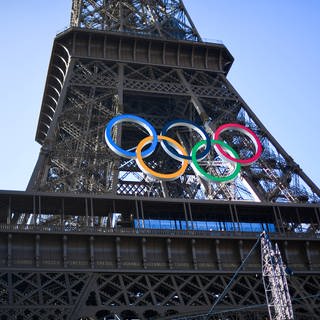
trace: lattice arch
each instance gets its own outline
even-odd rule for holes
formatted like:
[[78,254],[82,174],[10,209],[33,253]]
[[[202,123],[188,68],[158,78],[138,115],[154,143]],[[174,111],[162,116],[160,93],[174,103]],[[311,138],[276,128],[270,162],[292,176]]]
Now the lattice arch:
[[[2,319],[49,319],[53,320],[102,319],[117,314],[123,319],[173,319],[176,314],[189,314],[198,315],[207,313],[216,298],[230,280],[231,275],[189,274],[159,274],[155,273],[139,274],[118,274],[98,273],[90,274],[80,272],[76,273],[48,272],[3,272],[0,276],[1,303],[0,308]],[[231,319],[260,319],[267,314],[267,310],[261,274],[244,274],[238,276],[229,293],[218,308],[217,312],[223,312]],[[315,275],[294,275],[289,281],[295,315],[295,319],[300,320],[306,319],[315,320],[320,317],[320,297],[319,293],[320,277]],[[246,312],[237,312],[225,313],[229,309],[236,309],[241,307],[249,307]],[[211,319],[217,319],[222,316],[218,314]]]

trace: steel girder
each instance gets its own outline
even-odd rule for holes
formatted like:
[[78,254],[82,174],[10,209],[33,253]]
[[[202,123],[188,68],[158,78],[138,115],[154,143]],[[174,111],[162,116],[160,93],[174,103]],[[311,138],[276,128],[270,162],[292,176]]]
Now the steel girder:
[[[199,315],[208,312],[214,301],[223,290],[237,268],[251,249],[259,234],[258,230],[248,229],[248,225],[273,226],[270,235],[273,241],[278,243],[287,266],[295,272],[288,280],[296,319],[317,319],[319,315],[319,268],[320,264],[319,245],[319,207],[315,205],[262,204],[239,202],[232,205],[227,202],[186,200],[137,198],[120,196],[116,197],[45,193],[1,192],[0,198],[0,312],[3,319],[104,319],[114,313],[124,319],[160,319],[178,317],[186,313]],[[261,272],[260,255],[257,250],[250,258],[228,294],[215,312],[220,312],[212,319],[261,319],[267,312]],[[186,229],[151,228],[146,225],[147,221],[155,219],[185,221]],[[196,225],[212,221],[219,225],[213,231]],[[113,224],[114,213],[122,215],[123,219]]]
[[[273,241],[278,243],[287,266],[295,272],[288,280],[296,319],[317,319],[319,315],[319,268],[320,264],[319,245],[319,209],[317,205],[262,204],[239,202],[232,205],[228,202],[167,199],[140,199],[127,196],[100,196],[48,193],[0,192],[0,312],[3,319],[90,319],[102,319],[115,313],[125,319],[146,319],[179,316],[186,313],[193,314],[206,313],[226,285],[257,239],[260,230],[248,228],[249,225],[264,227],[273,226],[270,235]],[[260,319],[267,311],[261,274],[260,255],[257,250],[250,258],[225,299],[216,311],[221,313],[216,318],[245,319]],[[171,219],[189,226],[184,229],[153,228],[146,225],[147,221],[156,219],[161,220]],[[202,222],[217,224],[214,230],[197,225]],[[114,213],[124,218],[113,224]]]

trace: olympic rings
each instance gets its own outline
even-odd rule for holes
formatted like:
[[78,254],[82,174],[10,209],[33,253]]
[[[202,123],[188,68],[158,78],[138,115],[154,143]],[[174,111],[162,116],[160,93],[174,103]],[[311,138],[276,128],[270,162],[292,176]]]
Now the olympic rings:
[[[236,163],[236,165],[233,171],[227,176],[225,176],[219,177],[208,174],[210,173],[205,172],[203,168],[201,168],[197,160],[196,154],[198,149],[207,142],[203,140],[201,141],[200,141],[193,147],[192,152],[192,161],[191,165],[195,171],[198,171],[200,176],[204,179],[208,181],[225,182],[234,180],[236,178],[240,171],[241,167],[240,163]],[[234,149],[224,142],[219,140],[213,140],[212,138],[211,143],[214,145],[219,144],[217,145],[221,146],[226,149],[227,149],[228,154],[229,152],[237,159],[239,159],[239,155],[237,153]]]
[[[147,167],[143,160],[141,152],[144,146],[150,143],[153,137],[149,136],[140,141],[137,147],[136,152],[137,157],[136,161],[140,169],[146,174],[152,177],[155,177],[161,180],[166,181],[171,181],[176,179],[180,177],[186,170],[189,163],[186,159],[182,160],[177,157],[175,159],[182,162],[182,165],[180,169],[174,173],[169,174],[165,174],[159,173]],[[187,157],[187,153],[183,146],[182,146],[177,142],[170,137],[158,135],[160,136],[157,136],[158,140],[168,142],[173,148],[177,149],[181,152],[183,156]]]
[[[176,119],[165,124],[159,136],[154,128],[149,122],[142,118],[131,114],[118,115],[107,124],[105,131],[105,140],[110,149],[118,155],[130,159],[134,159],[142,172],[151,177],[164,181],[171,181],[180,177],[185,171],[190,164],[195,173],[207,181],[221,182],[222,183],[234,180],[238,175],[242,166],[248,166],[258,160],[262,152],[262,148],[260,140],[254,132],[248,128],[240,124],[232,123],[221,125],[214,134],[214,139],[210,139],[208,133],[200,126],[188,120]],[[135,151],[125,150],[116,144],[112,136],[112,130],[115,125],[125,122],[131,122],[143,127],[150,135],[140,141]],[[180,161],[182,164],[180,169],[173,173],[166,174],[157,172],[148,167],[143,159],[152,154],[156,149],[158,141],[166,153],[176,160]],[[247,159],[241,159],[235,150],[223,141],[219,140],[220,134],[228,130],[237,131],[247,136],[253,144],[255,149],[255,154],[251,157]],[[199,161],[205,158],[210,151],[212,144],[218,155],[229,162],[228,167],[233,167],[227,176],[214,176],[207,172],[200,166]],[[173,139],[165,135],[169,130],[179,126],[183,126],[198,133],[202,139],[193,147],[189,155],[183,146]],[[147,145],[151,145],[146,150],[142,151]],[[210,165],[216,165],[213,161]],[[198,152],[200,149],[205,150]]]
[[219,143],[215,149],[218,154],[219,154],[225,158],[234,162],[240,163],[241,165],[246,166],[250,165],[256,161],[258,160],[261,155],[262,151],[262,146],[259,139],[253,131],[246,127],[242,125],[234,123],[228,123],[230,124],[225,124],[220,126],[216,131],[214,137],[215,140],[219,140],[219,135],[223,132],[227,130],[235,130],[240,132],[244,134],[250,138],[253,143],[255,147],[256,151],[255,155],[248,159],[243,159],[235,158],[231,156],[223,150],[223,149]]
[[[192,122],[188,120],[184,120],[178,119],[169,122],[164,126],[161,132],[161,135],[165,136],[168,131],[172,128],[179,126],[184,126],[190,129],[194,129],[202,138],[202,139],[207,141],[207,144],[205,150],[196,157],[197,160],[203,159],[209,152],[211,147],[211,141],[207,133],[204,129]],[[174,156],[178,156],[180,158],[185,159],[192,160],[192,157],[187,155],[186,156],[178,154],[173,148],[169,146],[168,142],[164,139],[161,143],[161,144],[163,148],[168,154],[174,158]]]
[[149,134],[153,137],[152,145],[146,150],[142,152],[142,157],[146,157],[154,152],[158,143],[156,130],[149,122],[142,118],[134,115],[127,114],[125,115],[119,115],[113,118],[108,124],[105,131],[105,139],[110,149],[114,151],[118,155],[127,158],[131,159],[136,157],[136,152],[128,151],[123,149],[114,143],[112,136],[112,129],[116,124],[128,121],[128,120],[141,126],[146,129]]

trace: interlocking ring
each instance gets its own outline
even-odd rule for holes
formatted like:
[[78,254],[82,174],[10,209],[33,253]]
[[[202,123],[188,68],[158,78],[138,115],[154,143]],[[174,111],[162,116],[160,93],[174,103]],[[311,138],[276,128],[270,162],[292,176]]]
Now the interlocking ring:
[[[209,153],[211,146],[211,141],[207,133],[203,128],[188,120],[176,119],[165,124],[161,132],[161,135],[165,136],[169,130],[175,127],[182,126],[189,128],[187,129],[192,129],[198,133],[202,138],[202,139],[207,141],[205,150],[196,156],[197,160],[203,159]],[[192,157],[188,155],[183,155],[179,154],[176,150],[171,147],[170,146],[166,140],[161,140],[161,144],[163,148],[166,152],[168,154],[174,158],[176,156],[183,159],[192,160]]]
[[262,146],[260,141],[256,134],[253,131],[246,127],[242,125],[234,123],[228,123],[230,124],[225,124],[220,126],[216,131],[214,137],[215,140],[219,140],[219,135],[223,132],[229,130],[239,131],[240,132],[246,135],[253,143],[255,147],[255,155],[247,159],[241,159],[233,157],[225,151],[221,145],[217,144],[215,147],[215,149],[219,155],[220,155],[226,159],[234,162],[239,163],[244,166],[246,166],[250,165],[256,161],[258,160],[261,155],[262,151]]
[[142,152],[142,157],[146,157],[153,153],[156,148],[158,143],[157,134],[155,129],[149,122],[142,118],[137,116],[128,114],[120,115],[115,117],[110,121],[106,127],[105,134],[105,138],[106,142],[111,150],[115,152],[118,155],[129,159],[136,158],[136,151],[129,151],[125,150],[117,145],[114,141],[112,137],[112,128],[117,124],[130,121],[139,125],[145,129],[149,134],[149,135],[153,137],[153,140],[150,147],[146,150]]
[[[136,154],[137,158],[136,161],[140,169],[146,174],[152,177],[154,177],[164,181],[171,181],[176,179],[180,177],[185,171],[189,163],[187,159],[181,159],[177,156],[173,156],[173,158],[183,163],[181,167],[178,171],[168,174],[159,173],[155,171],[150,168],[144,163],[142,154],[141,152],[144,146],[149,145],[153,137],[149,136],[141,140],[136,149]],[[165,141],[173,147],[175,151],[180,151],[185,158],[187,153],[183,146],[182,146],[177,142],[173,139],[169,137],[160,135],[156,138],[161,141]]]
[[[196,155],[199,148],[207,142],[203,140],[202,140],[195,145],[192,150],[192,161],[191,166],[193,167],[194,171],[198,171],[200,176],[204,179],[210,182],[210,181],[223,182],[228,182],[233,180],[236,178],[240,171],[241,167],[240,163],[236,163],[232,172],[227,176],[217,177],[219,176],[214,176],[205,171],[198,163]],[[237,153],[234,149],[224,142],[219,140],[213,140],[212,138],[211,142],[214,146],[218,145],[226,149],[228,154],[232,154],[236,159],[239,159],[239,155]]]
[[[222,125],[217,129],[214,135],[214,139],[210,139],[208,133],[200,126],[189,120],[178,119],[171,121],[164,125],[160,135],[157,135],[155,128],[149,122],[142,118],[131,114],[119,115],[112,119],[107,125],[105,131],[105,137],[107,145],[118,155],[130,159],[134,159],[142,172],[151,177],[164,181],[171,181],[179,178],[185,171],[190,164],[195,173],[207,181],[222,182],[229,182],[236,178],[241,170],[241,166],[248,166],[258,160],[262,152],[262,146],[260,141],[256,134],[248,128],[242,125],[234,123],[230,123]],[[112,137],[112,130],[115,125],[123,122],[132,122],[141,126],[148,132],[149,136],[140,141],[135,151],[125,150],[116,144]],[[155,150],[159,141],[165,152],[174,159],[180,161],[182,164],[180,169],[173,173],[159,173],[148,167],[143,159],[152,154]],[[240,159],[239,155],[233,148],[223,141],[219,139],[220,133],[229,130],[241,132],[249,138],[255,147],[255,154],[251,157],[247,159]],[[227,161],[232,170],[227,176],[215,176],[206,171],[200,166],[199,161],[205,158],[209,154],[212,144],[219,156]],[[179,126],[183,126],[198,133],[202,139],[193,147],[190,156],[183,146],[173,139],[165,135],[169,130]],[[151,145],[146,150],[142,151],[147,145]]]

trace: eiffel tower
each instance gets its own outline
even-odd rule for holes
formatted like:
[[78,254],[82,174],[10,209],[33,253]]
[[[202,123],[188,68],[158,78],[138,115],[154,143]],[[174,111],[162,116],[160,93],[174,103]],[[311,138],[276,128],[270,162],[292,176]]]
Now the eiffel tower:
[[[278,143],[228,81],[227,76],[234,59],[223,43],[204,43],[181,0],[73,0],[70,27],[57,35],[54,41],[35,140],[42,146],[26,192],[3,191],[0,195],[0,234],[1,238],[0,265],[0,319],[172,319],[182,317],[189,319],[208,312],[250,250],[260,233],[265,230],[278,243],[286,264],[295,273],[288,278],[295,319],[320,319],[320,313],[320,190]],[[156,179],[142,171],[136,161],[119,156],[110,149],[105,140],[106,125],[116,117],[128,114],[135,115],[147,120],[159,134],[167,122],[183,119],[203,128],[211,135],[228,122],[247,127],[261,141],[262,153],[258,160],[248,166],[242,166],[234,180],[222,183],[205,179],[190,166],[174,181]],[[266,319],[268,313],[261,271],[260,253],[256,252],[235,280],[228,294],[210,315],[210,319]],[[124,122],[113,129],[113,140],[125,150],[134,148],[148,134],[138,125]],[[227,130],[222,133],[223,140],[242,158],[251,158],[257,148],[243,131]],[[154,153],[145,160],[150,168],[163,172],[176,170],[181,165],[157,147]],[[189,152],[199,139],[199,133],[178,126],[169,133]],[[212,162],[201,161],[201,165],[212,174],[224,176],[230,166],[212,149]]]

